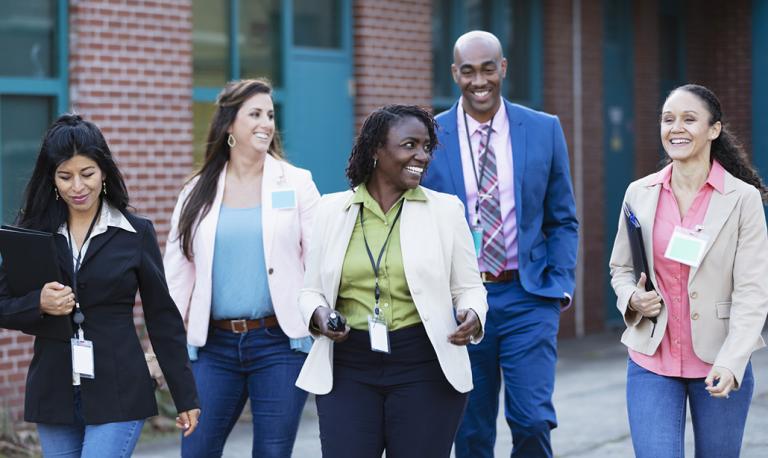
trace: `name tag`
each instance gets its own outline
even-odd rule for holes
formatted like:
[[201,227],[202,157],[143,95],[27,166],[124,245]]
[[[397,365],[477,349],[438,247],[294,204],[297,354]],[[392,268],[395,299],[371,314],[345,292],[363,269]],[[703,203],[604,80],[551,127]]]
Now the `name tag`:
[[296,198],[295,191],[291,189],[272,191],[271,195],[272,207],[274,209],[292,209],[296,208]]
[[369,316],[368,319],[371,348],[372,351],[386,353],[390,353],[390,349],[387,326],[385,322],[383,321]]
[[94,378],[94,369],[93,346],[92,342],[87,340],[81,340],[73,338],[71,340],[73,373],[78,375],[79,377]]
[[703,257],[709,237],[698,231],[693,231],[677,226],[674,231],[664,254],[665,258],[693,267],[698,267]]

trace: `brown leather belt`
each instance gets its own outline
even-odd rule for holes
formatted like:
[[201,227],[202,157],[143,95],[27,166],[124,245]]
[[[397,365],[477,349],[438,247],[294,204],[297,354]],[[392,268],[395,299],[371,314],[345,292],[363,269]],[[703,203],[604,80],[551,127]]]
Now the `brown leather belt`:
[[516,270],[508,270],[502,271],[499,275],[495,275],[489,272],[481,272],[481,278],[484,283],[503,283],[512,281],[519,280],[519,271],[515,269]]
[[215,328],[229,331],[238,334],[245,333],[251,330],[275,327],[279,325],[276,316],[269,316],[264,318],[252,320],[243,319],[225,320],[211,320],[210,325]]

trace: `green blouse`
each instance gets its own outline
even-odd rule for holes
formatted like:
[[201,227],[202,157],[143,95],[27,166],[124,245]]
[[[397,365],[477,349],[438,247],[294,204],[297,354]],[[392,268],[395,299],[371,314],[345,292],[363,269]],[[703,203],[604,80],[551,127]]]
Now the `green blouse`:
[[[344,259],[336,308],[347,318],[347,323],[352,329],[368,330],[368,316],[372,316],[375,302],[374,289],[374,271],[365,246],[362,227],[358,217],[350,239]],[[399,219],[395,223],[379,268],[380,306],[381,316],[386,322],[390,331],[422,323],[420,317],[411,296],[404,272],[399,229],[400,223]],[[366,238],[375,263],[399,209],[405,200],[425,201],[426,197],[421,188],[409,189],[385,214],[379,205],[369,193],[363,183],[356,190],[350,205],[362,205]]]

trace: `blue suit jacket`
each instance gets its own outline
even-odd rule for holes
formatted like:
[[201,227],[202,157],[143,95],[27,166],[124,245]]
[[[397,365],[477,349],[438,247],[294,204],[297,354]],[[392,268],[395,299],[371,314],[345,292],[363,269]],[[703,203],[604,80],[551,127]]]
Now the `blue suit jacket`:
[[[546,297],[562,299],[566,293],[570,296],[573,292],[578,240],[578,222],[576,216],[566,143],[558,118],[503,100],[508,117],[513,156],[515,207],[518,235],[519,269],[522,286],[530,293]],[[457,128],[457,102],[451,109],[438,115],[438,145],[422,183],[425,187],[459,196],[466,208],[466,194],[462,166]]]

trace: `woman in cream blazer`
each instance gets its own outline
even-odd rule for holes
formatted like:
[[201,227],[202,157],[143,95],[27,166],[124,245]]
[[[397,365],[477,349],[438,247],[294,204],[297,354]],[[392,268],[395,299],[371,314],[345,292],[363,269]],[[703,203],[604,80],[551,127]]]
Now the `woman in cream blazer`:
[[271,87],[264,80],[243,80],[229,83],[218,97],[216,110],[211,125],[205,161],[201,169],[182,191],[173,214],[164,261],[170,292],[187,324],[187,340],[201,403],[206,413],[206,420],[199,433],[182,440],[182,457],[220,456],[227,436],[241,413],[246,400],[250,399],[254,434],[253,455],[264,457],[290,457],[307,394],[293,386],[312,341],[296,305],[304,270],[304,254],[309,241],[308,235],[319,194],[309,172],[292,166],[285,161],[275,126]]
[[[720,103],[712,92],[699,85],[686,85],[674,90],[665,102],[661,118],[661,141],[671,161],[663,170],[632,183],[627,190],[624,201],[641,226],[649,270],[636,280],[624,213],[622,212],[610,262],[612,285],[618,298],[617,306],[627,326],[621,340],[629,349],[627,396],[629,419],[635,452],[638,457],[682,457],[686,399],[693,417],[697,456],[738,457],[754,382],[749,361],[751,353],[765,345],[761,333],[768,309],[768,238],[763,209],[766,188],[729,131],[722,125]],[[678,233],[700,241],[699,262],[677,260],[667,244]],[[656,290],[646,291],[646,281],[650,280]]]
[[[472,373],[466,345],[480,340],[487,310],[486,293],[480,279],[470,233],[465,221],[463,205],[457,198],[418,186],[435,144],[435,121],[429,113],[415,106],[393,105],[378,109],[366,119],[351,155],[347,175],[354,190],[324,196],[318,208],[299,307],[307,326],[318,336],[298,379],[297,386],[316,394],[323,456],[380,456],[385,449],[389,457],[448,457],[472,384]],[[332,313],[347,318],[347,326],[334,328],[328,323]],[[376,259],[382,259],[376,275]]]

